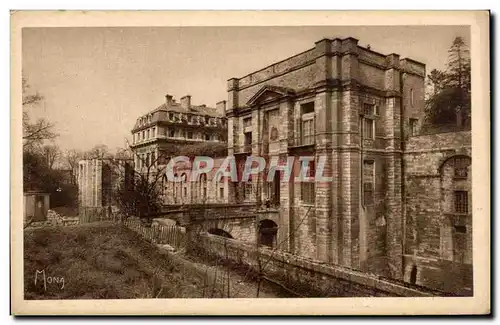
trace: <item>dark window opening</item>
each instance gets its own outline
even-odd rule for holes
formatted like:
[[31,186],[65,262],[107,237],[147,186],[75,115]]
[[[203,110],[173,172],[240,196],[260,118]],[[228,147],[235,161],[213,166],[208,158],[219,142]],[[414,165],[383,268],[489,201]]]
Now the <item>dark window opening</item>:
[[302,114],[304,114],[313,113],[315,108],[314,103],[315,102],[309,102],[301,105],[301,110]]
[[467,229],[466,226],[462,225],[456,225],[454,226],[455,232],[460,233],[467,233]]
[[468,192],[466,191],[455,191],[455,203],[454,201],[455,208],[455,212],[458,213],[468,213]]
[[193,139],[193,132],[187,132],[187,138],[189,139]]
[[212,228],[208,230],[208,233],[214,235],[222,237],[229,238],[233,239],[233,236],[228,232],[218,228]]
[[417,127],[418,119],[414,119],[412,117],[409,121],[410,131],[410,136],[416,136],[417,134]]
[[370,104],[367,103],[363,104],[363,111],[364,115],[369,116],[374,116],[375,114],[375,106],[374,104]]

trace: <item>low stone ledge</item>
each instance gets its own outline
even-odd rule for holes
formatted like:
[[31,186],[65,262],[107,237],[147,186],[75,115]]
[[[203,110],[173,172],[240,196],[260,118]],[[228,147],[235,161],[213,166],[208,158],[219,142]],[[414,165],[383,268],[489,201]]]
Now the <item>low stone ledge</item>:
[[[367,274],[356,270],[299,257],[285,252],[277,251],[262,247],[257,250],[256,246],[231,239],[222,238],[214,235],[201,234],[198,247],[220,258],[230,259],[232,263],[240,263],[252,268],[258,268],[257,256],[265,260],[264,275],[282,280],[295,287],[306,288],[312,293],[327,296],[416,296],[422,297],[435,295],[431,290],[419,289],[408,287],[402,284],[389,282],[391,280],[380,279],[377,275]],[[224,244],[230,253],[225,257],[224,253]]]

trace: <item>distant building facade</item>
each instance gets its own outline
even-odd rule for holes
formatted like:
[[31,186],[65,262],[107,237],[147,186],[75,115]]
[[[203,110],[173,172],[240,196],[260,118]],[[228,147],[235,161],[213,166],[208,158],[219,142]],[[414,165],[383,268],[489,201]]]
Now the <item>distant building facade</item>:
[[[439,287],[426,279],[423,273],[412,271],[412,266],[437,258],[464,264],[471,262],[466,247],[470,237],[452,235],[464,231],[471,233],[466,212],[455,213],[454,208],[470,212],[470,195],[462,192],[470,190],[470,178],[463,178],[450,186],[449,165],[455,158],[435,169],[428,187],[420,188],[420,195],[442,195],[444,202],[431,213],[438,221],[428,220],[430,235],[416,225],[423,220],[410,210],[418,205],[411,196],[416,167],[426,163],[410,159],[419,150],[415,143],[424,119],[425,64],[409,59],[401,59],[397,53],[385,55],[360,46],[355,38],[319,40],[311,49],[243,77],[228,79],[228,100],[226,110],[228,121],[228,155],[234,155],[240,168],[248,156],[262,156],[268,161],[276,159],[285,165],[288,156],[312,156],[316,158],[309,164],[309,174],[314,175],[320,156],[327,157],[322,175],[334,178],[332,182],[293,182],[294,176],[298,175],[300,168],[297,158],[289,182],[281,182],[284,173],[279,171],[270,183],[256,176],[249,183],[229,184],[229,202],[268,202],[268,208],[259,217],[258,224],[265,223],[277,227],[277,242],[282,243],[280,249],[329,263],[341,265],[398,279]],[[430,148],[431,141],[422,150],[445,152],[449,155],[459,147],[467,147],[462,155],[464,165],[470,157],[470,143],[457,141],[452,149],[447,147]],[[441,192],[438,178],[451,187]],[[446,271],[441,267],[439,276],[426,273],[429,277],[442,277]],[[436,251],[436,237],[440,243]],[[430,245],[435,254],[429,253]],[[419,234],[415,242],[414,233]]]
[[204,105],[192,105],[190,95],[185,96],[178,102],[170,95],[166,95],[164,103],[146,114],[138,118],[136,124],[132,130],[133,142],[130,146],[134,153],[134,164],[138,170],[153,165],[165,165],[174,154],[170,148],[174,145],[178,145],[203,142],[211,143],[226,142],[227,138],[227,120],[224,116],[226,101],[217,103],[215,109]]
[[221,175],[217,175],[219,167],[224,163],[226,157],[214,158],[214,168],[208,173],[199,175],[196,181],[191,181],[192,163],[177,163],[173,175],[176,179],[180,178],[180,182],[169,181],[166,175],[163,176],[161,185],[162,187],[162,193],[165,205],[212,204],[224,204],[229,203],[229,179]]

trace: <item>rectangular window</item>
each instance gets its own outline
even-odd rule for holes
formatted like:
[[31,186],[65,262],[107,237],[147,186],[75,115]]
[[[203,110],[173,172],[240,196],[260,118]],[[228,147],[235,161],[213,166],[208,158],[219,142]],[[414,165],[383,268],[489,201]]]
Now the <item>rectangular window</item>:
[[251,127],[251,119],[252,121],[251,117],[247,118],[244,118],[243,121],[243,126],[244,128]]
[[373,140],[374,138],[374,121],[373,119],[364,117],[363,120],[363,131],[362,129],[363,135],[363,139],[369,139]]
[[304,114],[314,113],[315,108],[314,103],[315,102],[309,102],[301,105],[301,112],[302,116]]
[[249,177],[248,181],[244,182],[243,192],[243,196],[245,200],[251,200],[253,197],[253,188],[252,179],[252,175],[249,175]]
[[243,151],[246,152],[251,152],[252,148],[252,132],[248,132],[244,133],[244,146]]
[[156,129],[154,126],[152,129],[152,137],[154,138],[156,134]]
[[370,207],[374,205],[374,165],[375,167],[374,161],[370,160],[365,160],[363,163],[363,206]]
[[455,191],[454,193],[455,201],[454,199],[455,211],[457,213],[468,213],[468,192],[466,191]]
[[170,129],[168,132],[169,132],[169,137],[175,137],[175,130]]
[[189,139],[193,139],[193,132],[187,132],[187,138]]
[[417,127],[418,119],[410,118],[409,123],[410,132],[410,136],[416,136],[417,134]]
[[315,163],[314,161],[310,161],[306,175],[306,180],[305,180],[300,183],[301,189],[301,197],[302,203],[307,204],[314,204],[315,202]]
[[224,196],[224,189],[225,188],[221,187],[220,186],[219,191],[220,198],[223,198]]
[[208,141],[210,140],[210,134],[205,134],[205,140]]
[[366,116],[375,116],[376,114],[375,109],[375,105],[373,104],[364,103],[363,106],[363,114]]
[[454,177],[457,178],[467,178],[468,176],[468,168],[470,164],[470,159],[467,157],[458,157],[454,159]]
[[314,119],[303,120],[302,125],[301,144],[303,145],[314,144],[315,140],[314,142],[315,130]]
[[244,133],[244,144],[247,145],[251,145],[252,143],[252,134],[251,132],[248,132]]

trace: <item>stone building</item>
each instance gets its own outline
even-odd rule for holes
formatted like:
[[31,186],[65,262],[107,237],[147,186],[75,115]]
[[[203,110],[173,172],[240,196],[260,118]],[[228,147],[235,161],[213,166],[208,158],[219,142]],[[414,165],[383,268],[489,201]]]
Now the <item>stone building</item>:
[[[339,39],[321,39],[311,49],[242,77],[228,79],[228,100],[226,111],[228,122],[228,154],[236,157],[240,167],[249,155],[265,157],[267,161],[276,159],[283,165],[287,165],[287,157],[314,156],[314,160],[309,163],[309,173],[313,176],[320,157],[327,158],[322,174],[333,178],[331,182],[295,182],[293,177],[299,173],[300,166],[295,159],[290,181],[282,182],[283,171],[277,171],[272,181],[268,182],[257,176],[245,184],[230,184],[230,202],[272,202],[259,216],[258,224],[278,229],[276,243],[281,243],[279,249],[329,263],[341,265],[397,279],[406,279],[407,267],[424,262],[413,256],[434,256],[426,253],[426,233],[422,234],[420,228],[413,226],[418,218],[413,214],[407,219],[406,206],[415,205],[408,188],[412,176],[406,176],[407,170],[412,173],[416,160],[408,161],[411,154],[405,150],[418,151],[418,140],[409,138],[417,135],[424,119],[424,92],[425,64],[394,54],[385,55],[358,45],[358,40],[351,38]],[[450,245],[454,224],[447,218],[447,225],[434,223],[433,233],[441,233],[442,257],[449,260],[452,249]],[[418,245],[409,239],[414,229],[418,229]],[[448,203],[441,206],[440,218],[451,207]],[[428,189],[429,193],[436,191],[439,186],[431,181]],[[470,179],[463,179],[460,184],[470,186]],[[467,261],[467,253],[460,253],[462,261]],[[442,169],[443,175],[449,172],[446,164]],[[451,182],[448,175],[441,182]],[[442,194],[448,199],[452,192]],[[467,144],[456,142],[459,147]]]
[[176,155],[175,145],[179,145],[203,142],[211,143],[226,142],[227,134],[227,121],[224,116],[226,101],[216,103],[216,108],[212,108],[205,105],[192,105],[190,95],[185,96],[178,102],[170,95],[166,95],[164,103],[146,114],[138,118],[132,130],[133,142],[130,146],[134,153],[134,164],[138,170],[153,165],[164,165],[170,157]]
[[132,183],[134,168],[131,160],[88,159],[79,161],[77,179],[78,177],[78,194],[79,208],[103,208],[115,205],[113,194],[120,185]]
[[[227,142],[227,120],[225,116],[225,109],[226,101],[217,102],[215,109],[204,105],[191,105],[191,96],[183,96],[179,103],[170,95],[166,95],[166,102],[143,116],[139,117],[132,131],[133,142],[130,146],[134,154],[134,163],[136,170],[142,171],[149,166],[152,167],[151,173],[164,173],[165,168],[171,157],[180,155],[182,151],[182,146],[204,144],[208,147]],[[169,182],[166,176],[161,178],[161,185],[165,205],[174,205],[204,203],[218,203],[227,202],[227,185],[223,186],[212,181],[211,177],[205,175],[196,182],[188,182],[190,167],[179,165],[179,175],[174,176],[184,177],[182,182]],[[223,160],[216,160],[216,165],[221,163]]]

